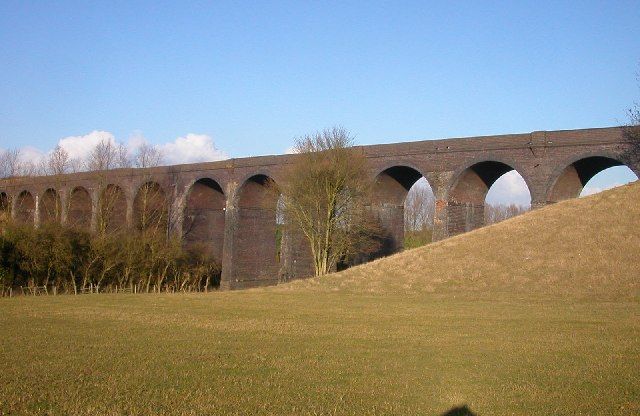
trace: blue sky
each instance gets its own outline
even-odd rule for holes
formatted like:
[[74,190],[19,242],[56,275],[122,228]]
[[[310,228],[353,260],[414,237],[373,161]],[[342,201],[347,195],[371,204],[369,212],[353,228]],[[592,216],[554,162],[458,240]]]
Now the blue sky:
[[4,0],[0,7],[0,148],[32,146],[45,152],[65,137],[82,137],[96,131],[108,133],[123,143],[137,137],[159,145],[196,135],[223,154],[233,157],[283,153],[296,136],[339,123],[353,132],[360,144],[545,130],[611,126],[625,121],[625,109],[640,98],[636,74],[640,68],[640,1],[522,2],[237,2],[36,2]]

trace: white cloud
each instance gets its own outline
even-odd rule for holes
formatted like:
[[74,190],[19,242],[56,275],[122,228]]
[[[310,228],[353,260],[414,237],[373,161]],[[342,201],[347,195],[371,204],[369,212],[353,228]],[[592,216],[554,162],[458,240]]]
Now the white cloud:
[[113,134],[109,132],[96,130],[81,136],[71,136],[61,139],[58,143],[69,155],[70,159],[85,159],[96,145],[103,141],[110,142],[115,145],[117,144],[116,140]]
[[[167,165],[192,163],[221,160],[230,158],[227,154],[216,147],[212,138],[207,135],[190,133],[171,142],[154,145],[163,153],[163,162]],[[143,144],[151,144],[140,131],[133,132],[126,142],[119,142],[112,132],[96,130],[84,135],[64,137],[56,143],[67,152],[71,160],[85,160],[96,145],[103,141],[109,142],[116,146],[121,143],[125,145],[128,155],[132,157]],[[32,164],[34,166],[40,166],[41,162],[45,161],[52,150],[44,151],[31,146],[26,146],[19,149],[21,161]],[[5,150],[0,149],[0,154]]]
[[134,131],[129,138],[126,146],[129,152],[133,153],[143,145],[149,143],[147,139],[144,136],[141,131]]
[[291,146],[287,148],[286,148],[284,152],[286,154],[297,154],[298,152],[295,146]]
[[158,145],[164,156],[164,159],[167,164],[175,164],[192,163],[212,161],[228,159],[228,155],[224,152],[216,148],[213,140],[210,136],[202,134],[196,134],[190,133],[185,136],[179,137],[172,142]]
[[45,160],[47,154],[36,148],[31,146],[26,146],[21,148],[19,158],[21,162],[26,163],[31,163],[35,166],[38,166],[41,162]]
[[518,205],[529,206],[531,201],[530,193],[525,181],[517,171],[513,170],[499,177],[490,189],[486,197],[486,202],[493,204],[511,204],[513,203]]

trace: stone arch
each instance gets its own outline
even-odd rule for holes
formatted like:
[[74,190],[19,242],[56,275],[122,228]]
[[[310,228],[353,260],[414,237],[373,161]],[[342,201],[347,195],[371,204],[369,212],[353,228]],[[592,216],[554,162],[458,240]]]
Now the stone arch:
[[72,227],[87,230],[91,229],[91,223],[93,208],[92,198],[88,190],[81,186],[76,186],[71,192],[69,197],[67,219],[67,224]]
[[168,207],[166,197],[166,193],[159,183],[153,181],[149,181],[142,184],[138,189],[135,196],[133,205],[134,223],[135,227],[138,231],[153,232],[161,232],[166,233],[168,230],[169,219],[168,218]]
[[271,177],[264,174],[257,174],[248,178],[239,188],[236,196],[237,218],[234,253],[234,279],[238,287],[245,285],[273,284],[278,281],[279,263],[277,256],[276,237],[276,207],[279,194],[276,183]]
[[219,262],[221,263],[224,243],[225,221],[226,197],[218,182],[210,178],[202,178],[195,181],[189,190],[185,201],[183,227],[183,236],[186,246],[192,246],[200,245]]
[[48,188],[43,194],[39,203],[39,218],[41,224],[59,222],[61,215],[61,205],[60,198],[56,190],[52,188]]
[[381,247],[373,257],[378,257],[391,254],[402,249],[404,241],[405,203],[408,192],[417,181],[425,177],[420,171],[413,167],[405,165],[394,165],[383,170],[376,175],[373,190],[371,210],[376,217],[383,231]]
[[126,229],[127,225],[127,198],[125,192],[119,185],[113,184],[109,184],[101,191],[99,202],[98,229],[102,232],[112,233],[119,232]]
[[15,218],[17,222],[24,224],[33,225],[35,220],[35,199],[30,191],[24,190],[17,196],[14,209],[15,211]]
[[556,170],[552,176],[550,185],[547,192],[547,202],[557,202],[568,199],[578,197],[587,182],[597,174],[606,169],[616,166],[629,166],[622,161],[616,155],[602,154],[597,154],[593,155],[584,155],[575,158],[567,164],[563,164],[560,168]]
[[514,170],[522,176],[531,194],[531,187],[527,179],[511,164],[496,160],[484,160],[473,163],[462,169],[455,175],[447,195],[447,235],[453,235],[479,228],[484,225],[484,211],[486,195],[493,184],[503,175]]

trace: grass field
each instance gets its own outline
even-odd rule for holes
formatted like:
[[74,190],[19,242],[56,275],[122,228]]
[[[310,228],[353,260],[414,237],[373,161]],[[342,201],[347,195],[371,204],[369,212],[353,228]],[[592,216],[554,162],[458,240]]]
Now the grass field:
[[493,299],[431,295],[422,296],[323,294],[255,290],[250,292],[191,295],[96,295],[2,300],[1,339],[0,410],[8,414],[399,414],[441,414],[454,407],[466,404],[476,414],[636,414],[640,412],[640,308],[638,303],[523,299]]
[[178,295],[93,295],[0,299],[0,414],[113,415],[294,414],[331,415],[395,414],[402,415],[441,415],[463,406],[478,415],[632,415],[640,413],[640,324],[638,234],[640,186],[634,185],[585,199],[563,203],[491,227],[385,259],[323,279],[249,291]]

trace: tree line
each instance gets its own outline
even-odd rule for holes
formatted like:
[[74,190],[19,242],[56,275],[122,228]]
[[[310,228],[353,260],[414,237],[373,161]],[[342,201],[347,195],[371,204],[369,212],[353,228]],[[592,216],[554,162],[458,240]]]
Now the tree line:
[[[103,291],[128,290],[138,292],[161,291],[201,291],[219,287],[221,264],[208,251],[206,246],[195,242],[186,243],[170,229],[175,221],[166,205],[165,197],[159,187],[149,185],[141,187],[134,205],[135,217],[132,231],[126,227],[125,215],[118,203],[119,194],[108,186],[101,195],[94,230],[90,231],[86,221],[69,218],[63,226],[60,222],[60,204],[57,200],[47,208],[56,212],[41,213],[46,219],[37,227],[11,219],[8,200],[0,210],[0,290],[4,295],[9,288],[26,287],[46,287],[61,293],[77,293],[89,290]],[[145,167],[158,166],[163,158],[157,149],[144,144],[132,158],[125,157],[124,149],[104,140],[95,146],[84,161],[71,161],[64,149],[57,147],[46,160],[46,173],[54,174],[72,172],[74,164],[86,170],[106,170],[128,166]],[[5,176],[18,176],[26,166],[19,163],[19,151],[7,151],[2,166]]]
[[196,245],[185,247],[178,238],[166,238],[165,233],[121,232],[98,234],[72,227],[66,227],[56,223],[47,223],[37,228],[18,224],[5,225],[0,236],[0,287],[5,291],[12,287],[47,287],[61,293],[77,293],[91,288],[97,291],[111,291],[127,289],[135,292],[164,291],[200,291],[216,288],[220,281],[220,264],[208,254],[204,248]]
[[0,151],[0,178],[6,178],[23,176],[54,175],[87,171],[100,171],[121,168],[142,168],[158,166],[162,164],[164,159],[162,152],[157,148],[146,143],[137,148],[133,154],[122,144],[116,144],[109,140],[103,140],[96,144],[85,158],[72,158],[64,148],[58,145],[50,152],[38,161],[26,160],[21,150],[16,148]]

